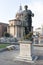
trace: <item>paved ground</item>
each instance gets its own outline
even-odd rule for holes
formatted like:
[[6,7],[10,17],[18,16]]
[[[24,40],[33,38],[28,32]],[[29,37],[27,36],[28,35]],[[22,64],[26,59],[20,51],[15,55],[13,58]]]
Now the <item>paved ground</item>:
[[0,55],[0,65],[28,65],[28,63],[20,61],[16,61],[13,59],[16,59],[14,58],[18,56],[16,55],[20,54],[18,52],[20,51],[16,50],[14,51],[13,49],[13,51],[9,51],[1,52]]
[[16,58],[19,53],[19,50],[10,50],[12,51],[8,51],[0,52],[0,65],[43,65],[43,60],[38,60],[34,63],[25,62],[21,61],[16,61],[15,58],[15,56]]

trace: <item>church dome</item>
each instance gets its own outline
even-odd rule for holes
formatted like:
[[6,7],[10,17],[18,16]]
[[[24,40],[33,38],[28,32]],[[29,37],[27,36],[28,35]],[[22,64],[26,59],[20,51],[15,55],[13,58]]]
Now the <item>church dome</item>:
[[16,18],[19,19],[20,19],[21,16],[22,18],[22,7],[21,4],[19,10],[16,14]]

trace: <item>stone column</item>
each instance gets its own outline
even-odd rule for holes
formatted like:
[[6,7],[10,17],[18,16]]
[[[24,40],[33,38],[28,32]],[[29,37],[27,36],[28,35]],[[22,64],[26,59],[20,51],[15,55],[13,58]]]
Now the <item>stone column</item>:
[[39,43],[40,45],[41,41],[39,38]]
[[21,39],[23,35],[22,36],[23,31],[21,26]]
[[15,26],[15,36],[17,39],[17,32],[18,34],[17,30],[17,26]]

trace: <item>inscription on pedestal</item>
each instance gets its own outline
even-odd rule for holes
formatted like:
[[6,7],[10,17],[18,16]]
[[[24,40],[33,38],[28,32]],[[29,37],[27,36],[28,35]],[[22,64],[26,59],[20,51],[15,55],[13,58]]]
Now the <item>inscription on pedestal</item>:
[[27,56],[31,55],[31,49],[30,44],[20,44],[20,55],[22,56],[24,56],[29,57]]

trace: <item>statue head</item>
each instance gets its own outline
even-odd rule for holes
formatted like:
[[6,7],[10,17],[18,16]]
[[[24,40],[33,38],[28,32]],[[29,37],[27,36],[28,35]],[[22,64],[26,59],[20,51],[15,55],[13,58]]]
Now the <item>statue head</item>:
[[28,7],[28,6],[26,4],[24,7],[26,11]]

